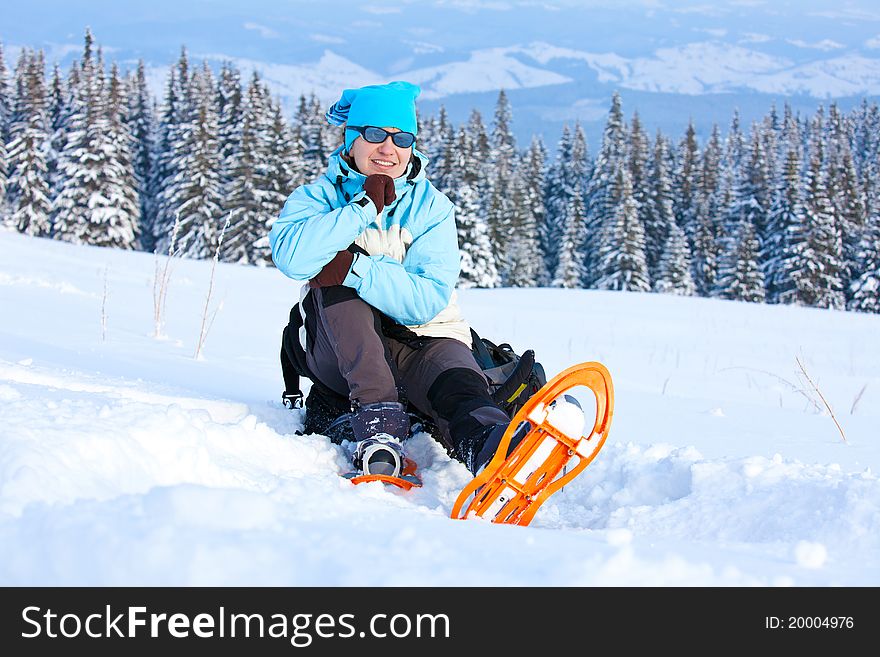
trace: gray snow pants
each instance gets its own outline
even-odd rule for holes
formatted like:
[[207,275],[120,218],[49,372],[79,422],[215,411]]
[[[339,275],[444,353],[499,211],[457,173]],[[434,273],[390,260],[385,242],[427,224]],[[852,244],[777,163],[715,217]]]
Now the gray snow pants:
[[416,336],[390,337],[383,332],[381,313],[361,299],[353,289],[342,286],[312,289],[313,303],[306,305],[316,316],[305,321],[311,338],[306,351],[307,365],[315,376],[328,388],[350,399],[355,407],[379,402],[402,401],[401,395],[419,411],[433,419],[447,444],[460,459],[467,460],[475,448],[479,449],[488,431],[500,424],[507,425],[511,419],[491,398],[487,380],[477,364],[469,347],[456,339]]

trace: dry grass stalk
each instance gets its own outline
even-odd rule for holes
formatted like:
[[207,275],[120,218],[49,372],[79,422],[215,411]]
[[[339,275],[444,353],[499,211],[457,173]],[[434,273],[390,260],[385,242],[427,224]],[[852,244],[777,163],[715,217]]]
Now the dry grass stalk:
[[104,280],[101,313],[102,342],[106,340],[107,326],[107,303],[109,296],[109,288],[108,273],[109,267],[105,267],[104,272]]
[[216,308],[208,319],[208,311],[213,291],[216,266],[219,260],[223,239],[230,224],[230,214],[227,218],[219,236],[216,250],[212,262],[211,273],[209,285],[202,317],[201,325],[198,342],[194,358],[199,359],[207,335],[222,304]]
[[853,415],[855,411],[857,406],[861,399],[866,389],[868,384],[866,382],[856,396],[851,407],[850,415]]
[[[787,387],[805,398],[814,408],[817,412],[821,412],[821,408],[814,398],[800,386],[796,385],[782,377],[774,373],[762,369],[740,366],[731,366],[733,367],[722,368],[719,372],[731,370],[742,370],[755,372],[769,376],[774,378]],[[780,395],[780,406],[782,406],[782,400]]]
[[841,426],[837,420],[833,410],[816,383],[811,379],[799,357],[796,357],[796,361],[803,376],[811,386],[827,409],[839,432],[844,442],[847,442],[845,434]]
[[154,311],[154,337],[158,338],[162,337],[165,319],[165,309],[168,287],[172,271],[172,259],[179,254],[176,248],[176,242],[180,226],[180,217],[177,213],[174,223],[167,257],[160,268],[158,252],[156,256],[153,291]]

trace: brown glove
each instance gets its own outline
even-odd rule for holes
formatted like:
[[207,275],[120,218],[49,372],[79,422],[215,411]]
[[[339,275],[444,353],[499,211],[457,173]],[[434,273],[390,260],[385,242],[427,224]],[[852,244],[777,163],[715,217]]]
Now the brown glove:
[[342,284],[350,269],[353,261],[354,255],[350,250],[344,250],[338,252],[334,258],[324,266],[318,274],[309,281],[309,286],[312,288],[333,286]]
[[367,195],[373,202],[380,214],[385,207],[394,201],[396,197],[393,179],[387,175],[381,174],[372,174],[367,177],[364,183],[364,189]]

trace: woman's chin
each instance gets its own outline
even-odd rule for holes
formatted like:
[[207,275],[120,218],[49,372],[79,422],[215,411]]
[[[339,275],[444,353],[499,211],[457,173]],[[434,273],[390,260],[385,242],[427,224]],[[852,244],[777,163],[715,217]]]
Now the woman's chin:
[[364,175],[381,174],[396,178],[403,174],[402,168],[398,166],[392,167],[380,167],[372,165],[367,168],[369,172]]

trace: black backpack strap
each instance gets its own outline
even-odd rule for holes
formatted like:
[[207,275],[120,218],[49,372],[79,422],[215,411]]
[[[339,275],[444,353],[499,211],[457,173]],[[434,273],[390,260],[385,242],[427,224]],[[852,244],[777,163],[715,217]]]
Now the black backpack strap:
[[487,347],[486,342],[476,332],[472,327],[471,329],[472,343],[472,351],[475,359],[479,367],[483,370],[490,369],[496,365],[491,353]]
[[282,395],[282,403],[289,408],[302,408],[304,404],[304,397],[300,387],[300,376],[313,380],[314,379],[306,363],[305,351],[300,341],[300,334],[303,324],[303,318],[300,308],[300,302],[294,305],[290,312],[288,325],[284,329],[282,335],[280,358],[285,389]]
[[280,354],[280,359],[284,384],[284,391],[282,394],[282,401],[285,407],[292,409],[297,408],[302,408],[304,404],[303,398],[303,394],[300,388],[300,375],[289,353],[289,349],[288,344],[291,339],[288,326],[284,329]]

